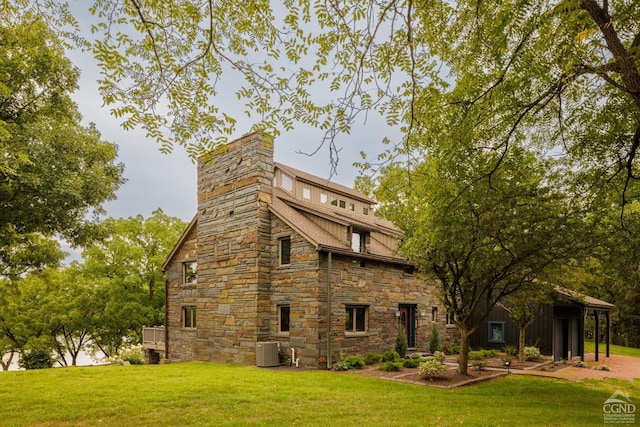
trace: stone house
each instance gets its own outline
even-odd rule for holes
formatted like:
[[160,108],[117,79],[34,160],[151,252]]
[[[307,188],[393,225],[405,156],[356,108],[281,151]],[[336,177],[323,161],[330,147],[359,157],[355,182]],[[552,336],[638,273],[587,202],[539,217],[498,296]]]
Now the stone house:
[[[275,162],[273,158],[273,140],[262,133],[250,133],[198,160],[198,206],[196,215],[164,264],[166,283],[166,324],[164,349],[168,361],[215,361],[273,366],[273,351],[277,352],[277,362],[289,361],[305,367],[329,368],[343,357],[354,354],[381,353],[394,348],[398,321],[404,324],[410,349],[427,352],[433,322],[437,323],[441,341],[447,343],[455,340],[457,329],[448,323],[435,286],[426,282],[397,250],[400,231],[390,223],[375,217],[373,201],[357,191]],[[266,357],[261,350],[268,347]]]

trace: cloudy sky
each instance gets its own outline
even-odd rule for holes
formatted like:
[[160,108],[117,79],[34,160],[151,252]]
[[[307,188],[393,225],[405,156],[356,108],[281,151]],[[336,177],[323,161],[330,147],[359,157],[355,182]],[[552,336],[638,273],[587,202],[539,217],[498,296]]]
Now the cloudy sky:
[[[99,74],[95,61],[90,53],[75,51],[69,53],[69,57],[81,71],[80,87],[74,96],[82,114],[84,124],[95,123],[103,139],[117,144],[119,148],[119,161],[125,165],[124,177],[128,180],[118,191],[116,200],[106,204],[107,215],[113,217],[127,217],[141,214],[147,218],[154,209],[161,208],[166,214],[190,221],[196,210],[196,166],[181,147],[176,147],[170,155],[160,154],[158,143],[146,138],[143,131],[125,131],[104,105],[96,87]],[[275,160],[324,178],[330,178],[330,169],[328,148],[324,147],[312,157],[298,152],[313,152],[321,141],[322,132],[309,128],[299,127],[293,132],[281,135],[276,139]],[[381,139],[392,132],[381,119],[364,121],[364,116],[349,135],[342,135],[338,141],[341,150],[337,174],[330,179],[343,185],[352,186],[357,173],[352,163],[360,160],[360,151],[364,151],[372,158],[382,150]],[[80,20],[83,32],[88,33],[91,17],[86,11],[80,10]],[[252,123],[238,121],[236,138],[250,130]],[[234,116],[241,120],[243,111],[237,111]],[[227,100],[219,100],[226,105]],[[234,78],[230,75],[223,78]]]

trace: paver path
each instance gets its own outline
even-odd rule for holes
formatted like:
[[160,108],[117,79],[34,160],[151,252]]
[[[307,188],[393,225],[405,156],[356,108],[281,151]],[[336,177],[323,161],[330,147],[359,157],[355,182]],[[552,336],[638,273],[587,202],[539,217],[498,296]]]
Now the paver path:
[[512,373],[560,378],[575,381],[581,381],[587,379],[605,379],[609,378],[628,379],[640,379],[640,358],[611,354],[609,358],[605,358],[604,355],[600,355],[600,361],[595,363],[595,353],[585,354],[585,362],[591,367],[603,365],[608,366],[610,370],[606,371],[595,369],[574,367],[570,364],[565,368],[554,372],[550,372],[534,370],[513,370]]

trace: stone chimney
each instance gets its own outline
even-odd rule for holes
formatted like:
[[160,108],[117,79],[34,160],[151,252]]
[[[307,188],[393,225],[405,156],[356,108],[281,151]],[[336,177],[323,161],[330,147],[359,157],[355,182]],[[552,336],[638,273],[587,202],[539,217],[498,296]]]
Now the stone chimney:
[[250,364],[255,363],[256,342],[267,339],[269,332],[269,305],[270,239],[271,221],[268,209],[274,177],[273,152],[273,138],[260,132],[254,132],[246,135],[198,159],[198,327],[196,352],[199,360],[209,360]]

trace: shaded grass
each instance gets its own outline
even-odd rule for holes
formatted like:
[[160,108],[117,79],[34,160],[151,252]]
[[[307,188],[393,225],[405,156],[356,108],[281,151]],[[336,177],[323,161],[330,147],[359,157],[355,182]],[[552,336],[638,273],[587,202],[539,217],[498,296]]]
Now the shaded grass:
[[164,426],[195,425],[235,426],[248,425],[306,425],[313,426],[382,425],[386,426],[463,425],[493,426],[568,425],[602,424],[602,404],[616,389],[628,393],[632,400],[640,401],[640,381],[590,381],[575,383],[559,380],[515,375],[483,384],[451,390],[445,390],[363,377],[355,374],[318,371],[286,371],[218,364],[196,362],[164,365],[59,368],[46,370],[5,372],[0,374],[1,425],[160,425]]
[[[636,348],[629,347],[625,347],[618,345],[611,344],[610,349],[610,353],[613,354],[628,356],[636,357],[640,358],[640,349]],[[591,353],[595,352],[595,344],[593,340],[585,340],[585,353]],[[599,343],[599,353],[604,354],[606,350],[606,343]]]

